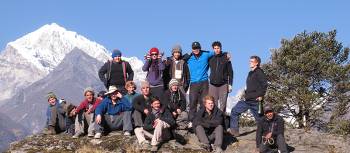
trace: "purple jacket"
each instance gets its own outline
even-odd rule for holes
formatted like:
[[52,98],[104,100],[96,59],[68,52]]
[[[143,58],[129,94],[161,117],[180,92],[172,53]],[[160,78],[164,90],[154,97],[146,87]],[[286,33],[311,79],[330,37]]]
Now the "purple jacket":
[[146,78],[148,82],[149,82],[151,86],[160,86],[164,84],[163,81],[163,77],[162,79],[163,73],[164,68],[165,70],[165,66],[164,62],[160,61],[162,60],[160,59],[156,60],[147,60],[142,68],[142,70],[146,72],[147,70],[147,76]]

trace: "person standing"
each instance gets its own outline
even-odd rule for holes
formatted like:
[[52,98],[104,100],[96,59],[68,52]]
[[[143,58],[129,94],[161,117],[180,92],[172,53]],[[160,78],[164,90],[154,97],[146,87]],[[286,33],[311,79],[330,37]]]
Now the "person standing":
[[229,131],[233,136],[238,137],[239,135],[239,118],[240,114],[248,110],[248,108],[253,115],[255,119],[256,122],[259,118],[258,113],[259,102],[261,102],[262,101],[265,94],[268,86],[266,76],[264,72],[260,67],[261,60],[260,57],[256,56],[251,56],[249,61],[251,70],[248,75],[246,82],[245,99],[244,101],[240,101],[232,108],[230,118],[230,129]]
[[197,110],[198,104],[202,105],[201,101],[206,94],[207,96],[209,87],[208,78],[209,60],[214,54],[214,52],[212,52],[201,50],[201,46],[199,42],[193,42],[192,45],[192,52],[189,56],[188,54],[184,56],[185,61],[187,61],[190,73],[190,85],[189,98],[190,102],[189,117],[190,122],[189,127],[191,127],[191,122],[193,121],[195,114]]
[[209,60],[210,74],[209,95],[213,96],[215,100],[216,104],[220,110],[226,113],[226,109],[227,99],[228,93],[232,91],[233,75],[232,65],[230,60],[226,58],[226,54],[222,53],[222,46],[221,42],[217,41],[216,41],[212,43],[212,47],[215,53],[215,55]]
[[100,68],[98,74],[100,79],[104,84],[107,90],[109,89],[109,86],[113,85],[117,87],[121,92],[124,96],[127,93],[125,87],[125,83],[128,81],[132,81],[134,76],[134,72],[133,72],[132,68],[128,62],[121,59],[122,54],[120,50],[116,49],[112,51],[112,57],[113,59],[111,61],[109,60]]
[[163,96],[165,88],[164,89],[163,73],[165,66],[164,62],[162,60],[162,54],[159,53],[159,49],[154,47],[150,49],[149,52],[146,56],[145,61],[146,59],[144,66],[143,64],[142,70],[145,72],[147,72],[146,79],[149,82],[150,86],[150,91],[152,94],[153,95],[158,97],[163,100]]
[[189,87],[190,81],[190,76],[189,69],[187,64],[182,58],[182,49],[180,45],[175,45],[172,49],[172,56],[167,58],[167,59],[165,63],[165,75],[166,81],[165,79],[166,84],[166,88],[168,88],[170,80],[175,79],[178,81],[179,89],[182,93],[183,94],[185,95]]

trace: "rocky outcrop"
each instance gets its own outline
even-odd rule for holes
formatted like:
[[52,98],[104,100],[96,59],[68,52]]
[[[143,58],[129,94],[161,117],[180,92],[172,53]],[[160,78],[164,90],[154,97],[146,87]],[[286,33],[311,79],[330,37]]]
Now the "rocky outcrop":
[[[104,136],[100,139],[94,139],[86,137],[86,136],[79,139],[73,139],[69,136],[64,134],[56,135],[47,135],[39,134],[30,136],[21,141],[12,143],[8,151],[6,152],[85,152],[150,152],[149,148],[141,148],[138,144],[135,136],[124,136],[119,132],[113,132],[108,135]],[[300,129],[286,129],[285,137],[291,151],[298,153],[302,152],[309,153],[346,153],[350,148],[348,138],[322,133],[312,131],[306,132]],[[250,153],[254,151],[255,147],[255,127],[246,127],[241,130],[242,135],[236,139],[228,135],[225,136],[224,140],[223,149],[228,153]],[[182,131],[186,144],[182,144],[174,140],[171,140],[161,146],[159,152],[184,152],[188,153],[193,152],[207,152],[200,148],[198,141],[195,135]]]

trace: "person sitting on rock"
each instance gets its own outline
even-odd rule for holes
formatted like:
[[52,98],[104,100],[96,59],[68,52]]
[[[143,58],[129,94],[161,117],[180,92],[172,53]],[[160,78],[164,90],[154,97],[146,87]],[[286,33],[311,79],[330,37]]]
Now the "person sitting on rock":
[[211,146],[209,142],[214,141],[215,151],[218,152],[222,152],[223,132],[223,112],[216,106],[214,101],[214,97],[208,95],[203,98],[203,103],[204,107],[201,107],[197,113],[196,114],[193,123],[195,129],[195,133],[197,136],[203,148],[209,151],[211,150]]
[[157,97],[152,97],[151,100],[151,109],[148,111],[150,112],[145,119],[144,127],[135,128],[135,134],[140,144],[147,143],[145,144],[149,143],[145,138],[145,136],[149,138],[151,138],[151,143],[152,147],[151,151],[157,151],[159,143],[167,138],[170,138],[170,128],[174,126],[175,125],[175,121],[172,116],[171,112],[165,107],[160,106],[162,105],[159,98]]
[[46,134],[50,134],[50,135],[62,132],[66,130],[66,124],[65,119],[66,117],[63,108],[59,102],[56,95],[52,92],[50,92],[47,94],[47,98],[49,105],[47,109],[46,115],[47,117],[46,125],[47,129],[43,132]]
[[104,129],[108,129],[111,131],[121,129],[124,131],[124,135],[126,136],[130,136],[131,134],[130,132],[133,130],[131,120],[131,113],[132,107],[129,101],[122,95],[121,91],[118,90],[116,86],[111,86],[106,94],[109,97],[107,97],[100,103],[95,112],[96,118],[95,123],[96,121],[96,133],[94,137],[94,138],[99,139],[101,136],[102,132],[103,132],[107,131]]
[[76,106],[70,103],[66,103],[65,101],[65,105],[64,103],[63,108],[66,114],[66,133],[70,135],[74,135],[75,133],[75,128],[76,112],[75,114],[76,110]]
[[186,129],[188,124],[188,115],[186,111],[186,99],[183,93],[180,91],[179,86],[179,82],[175,79],[171,79],[171,80],[169,83],[169,91],[168,89],[165,93],[165,97],[166,97],[164,105],[169,109],[173,116],[176,121],[176,128],[179,129]]
[[103,90],[101,91],[97,94],[97,98],[101,100],[101,101],[106,97],[105,93],[107,92]]
[[150,85],[147,81],[143,81],[142,83],[141,81],[141,95],[139,95],[133,99],[133,101],[132,105],[134,110],[133,111],[132,117],[134,122],[134,127],[143,127],[144,125],[144,120],[146,116],[151,112],[149,112],[150,108],[150,97],[152,96],[150,92]]
[[277,147],[280,153],[288,153],[287,147],[284,136],[284,121],[282,117],[274,113],[274,112],[271,105],[270,104],[266,104],[264,108],[264,116],[259,119],[257,124],[256,139],[256,143],[257,151],[255,152],[266,153],[271,153],[273,148]]
[[127,93],[123,96],[128,99],[131,104],[133,104],[133,99],[138,96],[141,95],[135,91],[137,87],[136,88],[136,84],[132,81],[127,81],[125,85],[125,89],[127,90]]
[[77,108],[75,112],[77,115],[75,123],[75,133],[73,137],[73,138],[77,138],[85,133],[85,132],[87,129],[88,137],[92,137],[94,136],[95,128],[95,119],[94,121],[95,115],[95,110],[100,103],[101,103],[101,99],[95,97],[95,93],[93,89],[91,87],[87,87],[84,91],[83,93],[85,97],[85,98],[80,104]]

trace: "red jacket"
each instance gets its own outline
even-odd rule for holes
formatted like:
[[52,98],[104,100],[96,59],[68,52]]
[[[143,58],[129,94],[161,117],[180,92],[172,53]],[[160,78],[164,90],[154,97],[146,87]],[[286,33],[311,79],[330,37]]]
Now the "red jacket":
[[[89,101],[88,103],[87,99],[84,99],[77,108],[76,112],[77,110],[77,114],[78,113],[83,110],[86,111],[88,111],[89,108],[88,107]],[[92,111],[93,112],[94,112],[96,108],[101,102],[102,101],[98,98],[94,98],[93,101],[92,106],[93,104]]]

